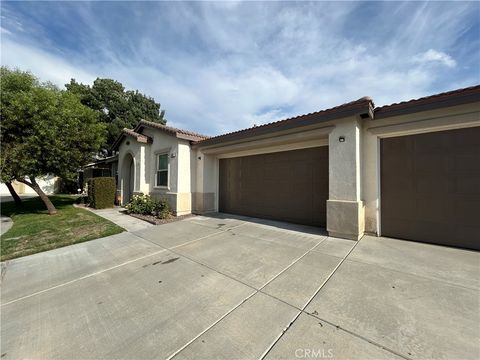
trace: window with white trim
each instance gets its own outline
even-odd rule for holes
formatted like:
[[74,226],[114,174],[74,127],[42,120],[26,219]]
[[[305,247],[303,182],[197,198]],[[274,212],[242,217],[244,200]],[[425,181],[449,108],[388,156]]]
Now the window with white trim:
[[161,187],[168,187],[168,153],[164,153],[162,154],[158,154],[157,157],[157,162],[156,181],[156,186]]

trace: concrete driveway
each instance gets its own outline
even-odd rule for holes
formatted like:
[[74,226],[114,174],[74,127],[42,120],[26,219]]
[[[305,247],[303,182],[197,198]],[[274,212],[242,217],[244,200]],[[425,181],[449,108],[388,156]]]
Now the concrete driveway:
[[476,252],[396,240],[366,236],[359,242],[326,237],[320,229],[230,216],[217,215],[212,217],[196,217],[131,233],[124,233],[11,261],[2,266],[1,360],[22,358],[77,359],[157,359],[168,358],[205,359],[279,359],[323,358],[346,359],[475,359],[480,357],[479,338],[480,255]]

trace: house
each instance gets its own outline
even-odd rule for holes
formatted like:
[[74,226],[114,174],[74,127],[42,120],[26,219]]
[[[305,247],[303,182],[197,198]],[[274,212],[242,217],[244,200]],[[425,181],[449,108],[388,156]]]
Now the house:
[[118,184],[122,202],[126,203],[134,193],[147,193],[156,198],[167,198],[176,214],[223,212],[324,227],[331,236],[358,240],[364,233],[476,249],[480,248],[480,85],[417,99],[375,108],[373,100],[367,97],[332,108],[217,136],[211,137],[142,120],[134,129],[125,129],[113,147],[119,152]]
[[[43,192],[48,195],[50,195],[58,192],[60,184],[59,183],[59,178],[52,175],[47,175],[47,176],[36,179]],[[15,191],[18,195],[37,195],[37,193],[30,187],[22,183],[14,180],[12,184]],[[4,183],[0,183],[0,195],[8,197],[10,193],[7,187]]]
[[114,154],[114,155],[99,159],[83,167],[79,172],[79,176],[78,181],[80,189],[86,189],[87,183],[89,179],[97,177],[115,177],[116,181],[118,181],[117,175],[118,175],[117,169],[118,165],[118,154]]

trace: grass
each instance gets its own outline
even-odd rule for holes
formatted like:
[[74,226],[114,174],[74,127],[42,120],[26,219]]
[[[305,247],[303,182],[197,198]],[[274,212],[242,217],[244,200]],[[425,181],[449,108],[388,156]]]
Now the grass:
[[12,202],[2,203],[0,213],[5,216],[11,217],[13,221],[13,227],[0,237],[1,261],[7,260],[69,245],[99,238],[119,233],[125,230],[124,229],[105,219],[87,210],[74,207],[76,196],[63,195],[49,196],[58,211],[56,215],[48,215],[45,205],[40,198],[27,199],[18,207]]

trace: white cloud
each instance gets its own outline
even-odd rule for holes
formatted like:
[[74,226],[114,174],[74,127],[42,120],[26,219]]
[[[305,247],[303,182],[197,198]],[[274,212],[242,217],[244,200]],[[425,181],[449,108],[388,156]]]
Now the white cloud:
[[414,61],[418,63],[438,63],[448,67],[452,68],[456,66],[456,61],[449,55],[443,52],[434,50],[435,49],[430,49],[423,53],[419,54],[414,57]]
[[30,71],[43,81],[49,81],[61,87],[65,84],[69,82],[71,78],[75,78],[80,81],[90,83],[97,77],[93,74],[80,67],[76,66],[70,59],[65,59],[37,48],[30,46],[17,43],[9,39],[2,38],[1,47],[1,64],[20,69]]
[[0,27],[0,33],[6,35],[11,35],[12,33],[8,30],[2,27]]
[[[424,4],[412,10],[415,4],[376,5],[377,17],[369,22],[369,26],[379,26],[380,31],[368,28],[363,35],[351,31],[351,16],[356,19],[357,4],[303,3],[287,6],[282,3],[239,3],[224,5],[205,3],[194,5],[181,3],[167,6],[173,9],[169,14],[162,8],[163,29],[159,30],[155,21],[150,22],[143,12],[141,32],[135,32],[134,19],[130,19],[132,38],[120,37],[94,16],[95,9],[81,7],[81,15],[85,20],[78,41],[86,46],[82,51],[71,53],[67,50],[12,37],[2,39],[2,64],[28,69],[43,79],[63,85],[73,77],[82,82],[90,83],[97,77],[109,77],[121,81],[127,88],[138,89],[160,102],[171,125],[213,135],[319,110],[357,99],[366,95],[372,96],[377,105],[406,100],[430,94],[437,82],[442,81],[450,87],[459,84],[471,85],[471,81],[479,81],[478,75],[451,81],[451,73],[461,67],[447,54],[433,49],[450,49],[464,29],[465,16],[471,13],[465,4],[449,10],[449,16]],[[393,23],[391,16],[394,12],[404,23]],[[168,28],[174,39],[159,36]],[[194,45],[183,42],[191,37]],[[438,62],[440,67],[424,66]],[[426,43],[432,49],[424,53]],[[152,10],[152,17],[159,16]]]

